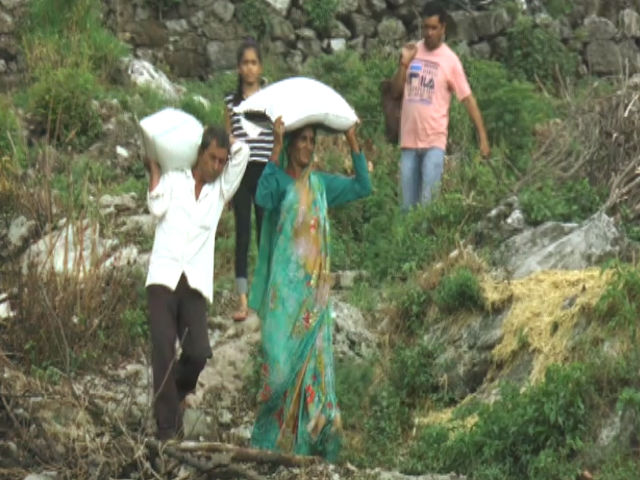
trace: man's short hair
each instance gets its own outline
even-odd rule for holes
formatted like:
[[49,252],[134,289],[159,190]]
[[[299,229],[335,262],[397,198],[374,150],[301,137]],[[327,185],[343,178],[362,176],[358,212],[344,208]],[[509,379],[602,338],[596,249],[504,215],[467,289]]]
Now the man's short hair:
[[445,9],[441,3],[437,2],[428,2],[424,7],[422,11],[422,19],[428,18],[433,16],[437,16],[441,24],[447,24],[447,13]]
[[230,145],[229,141],[229,137],[225,130],[221,127],[217,125],[210,125],[212,126],[207,126],[203,132],[200,146],[198,150],[198,155],[199,155],[208,149],[212,142],[215,141],[218,147],[228,149]]

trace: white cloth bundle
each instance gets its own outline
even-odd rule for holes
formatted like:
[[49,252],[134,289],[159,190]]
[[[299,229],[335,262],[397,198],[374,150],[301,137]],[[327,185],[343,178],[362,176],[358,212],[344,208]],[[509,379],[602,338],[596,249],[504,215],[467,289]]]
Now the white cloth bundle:
[[172,108],[166,108],[144,118],[139,122],[147,155],[158,161],[163,171],[178,170],[192,167],[197,159],[197,152],[200,145],[204,128],[196,118],[186,112]]
[[346,131],[358,121],[358,117],[353,109],[340,94],[326,84],[310,78],[302,77],[293,77],[272,84],[255,93],[235,107],[234,111],[248,117],[252,114],[265,114],[273,123],[280,115],[285,125],[285,130],[290,131],[311,124],[318,124],[337,131]]

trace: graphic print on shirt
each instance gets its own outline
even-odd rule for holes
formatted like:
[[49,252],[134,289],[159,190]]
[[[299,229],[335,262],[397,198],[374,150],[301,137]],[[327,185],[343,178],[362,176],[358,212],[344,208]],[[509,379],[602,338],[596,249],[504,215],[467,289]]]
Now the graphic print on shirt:
[[414,59],[410,65],[407,73],[406,88],[407,93],[406,97],[406,101],[420,103],[428,105],[432,104],[435,87],[435,82],[437,78],[439,69],[439,64],[428,60]]

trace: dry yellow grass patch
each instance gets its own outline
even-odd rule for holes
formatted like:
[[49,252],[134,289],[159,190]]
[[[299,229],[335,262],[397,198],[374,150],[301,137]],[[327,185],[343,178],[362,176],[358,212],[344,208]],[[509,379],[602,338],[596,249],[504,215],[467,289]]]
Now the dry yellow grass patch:
[[579,312],[589,309],[597,302],[606,287],[611,275],[596,268],[574,271],[543,271],[518,280],[498,283],[486,278],[481,282],[488,309],[499,309],[511,301],[512,305],[503,324],[503,340],[493,349],[493,357],[498,365],[506,365],[522,345],[525,338],[527,347],[534,355],[534,363],[530,379],[533,383],[542,379],[548,366],[554,363],[562,363],[568,360],[567,342],[571,339],[574,327],[580,317]]

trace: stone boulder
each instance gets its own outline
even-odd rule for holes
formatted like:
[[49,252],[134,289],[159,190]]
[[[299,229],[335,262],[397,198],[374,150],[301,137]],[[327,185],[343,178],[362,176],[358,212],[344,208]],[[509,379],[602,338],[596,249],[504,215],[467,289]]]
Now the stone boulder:
[[610,40],[595,40],[588,44],[586,50],[586,57],[588,68],[593,74],[602,75],[608,75],[622,73],[624,64],[620,47],[614,42]]
[[584,19],[584,26],[588,38],[592,40],[611,40],[616,36],[617,30],[613,22],[605,18],[592,15]]
[[626,9],[621,11],[619,15],[618,24],[620,30],[625,37],[632,38],[640,38],[640,14],[634,10],[630,9]]
[[399,19],[391,17],[387,17],[378,24],[377,29],[379,40],[384,43],[394,43],[404,39],[406,35],[406,30],[404,25]]
[[335,325],[334,332],[334,354],[337,358],[344,357],[350,358],[357,357],[363,358],[368,356],[374,352],[376,348],[376,336],[367,329],[365,320],[361,312],[356,308],[351,305],[335,299],[333,301],[333,309]]
[[522,278],[538,271],[552,269],[579,270],[594,266],[621,253],[625,242],[623,236],[616,227],[612,219],[603,213],[598,213],[580,225],[554,222],[548,222],[513,237],[503,243],[496,254],[496,258],[514,278]]
[[148,86],[162,95],[170,99],[176,99],[180,97],[183,91],[173,84],[163,72],[159,70],[150,63],[144,60],[136,59],[130,57],[124,60],[124,66],[128,79],[134,84],[140,86]]

